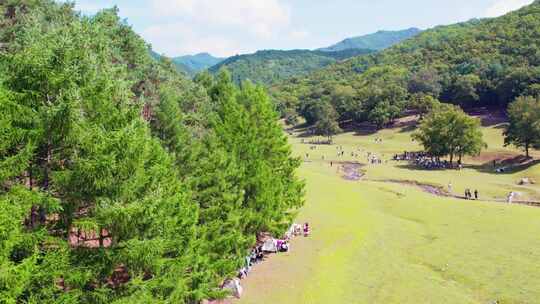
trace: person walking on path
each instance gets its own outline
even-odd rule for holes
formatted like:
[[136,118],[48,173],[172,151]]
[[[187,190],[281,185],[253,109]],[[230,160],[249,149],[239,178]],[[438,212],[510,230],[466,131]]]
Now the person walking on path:
[[514,192],[510,192],[507,198],[507,200],[508,204],[512,204],[514,196]]

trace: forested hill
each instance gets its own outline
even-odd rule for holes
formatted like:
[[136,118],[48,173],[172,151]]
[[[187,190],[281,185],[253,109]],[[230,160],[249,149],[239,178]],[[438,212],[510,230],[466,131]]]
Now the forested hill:
[[221,58],[215,57],[207,53],[201,53],[194,55],[189,55],[177,57],[172,58],[173,62],[180,65],[185,66],[193,73],[196,73],[206,69],[219,63],[226,58]]
[[300,76],[308,74],[310,72],[348,58],[360,55],[373,53],[373,50],[359,49],[349,49],[341,51],[330,52],[303,50],[291,50],[287,51],[279,50],[271,50],[259,51],[253,54],[239,55],[231,57],[209,69],[211,73],[217,73],[222,67],[226,67],[231,73],[234,80],[238,83],[244,80],[249,80],[255,83],[264,84],[269,84],[295,76]]
[[540,1],[534,3],[519,10],[497,18],[477,20],[448,26],[441,26],[424,32],[377,54],[356,57],[312,73],[306,77],[298,77],[271,88],[273,94],[284,114],[291,115],[295,110],[312,122],[320,121],[323,117],[341,120],[370,121],[381,126],[393,121],[405,108],[414,106],[413,101],[418,101],[419,94],[430,95],[445,102],[459,104],[466,107],[483,105],[504,107],[521,94],[540,95]]
[[[167,59],[172,61],[177,72],[185,74],[187,76],[193,76],[197,73],[196,72],[186,65],[180,62],[175,62],[171,60],[173,59]],[[158,61],[159,61],[163,60],[165,56],[159,54],[152,50],[150,50],[150,53],[151,57]]]
[[420,34],[421,30],[417,28],[410,28],[399,31],[379,31],[375,33],[346,39],[336,44],[326,48],[318,49],[322,51],[340,51],[348,49],[363,49],[382,50],[392,46],[402,41]]
[[225,72],[196,84],[177,72],[171,60],[164,58],[154,59],[147,44],[119,17],[117,9],[103,10],[91,16],[82,16],[74,11],[73,2],[11,0],[0,3],[0,303],[199,303],[204,299],[216,299],[226,295],[218,288],[226,279],[236,276],[259,232],[283,235],[303,202],[303,185],[294,174],[301,161],[294,158],[265,89],[247,84],[239,89]]

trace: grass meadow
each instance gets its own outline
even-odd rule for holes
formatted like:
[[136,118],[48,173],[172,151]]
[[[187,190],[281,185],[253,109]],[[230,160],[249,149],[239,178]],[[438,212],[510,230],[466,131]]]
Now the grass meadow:
[[[500,125],[483,128],[488,149],[479,157],[465,159],[464,170],[420,170],[401,162],[388,161],[394,154],[421,149],[410,139],[411,127],[388,129],[368,135],[348,133],[336,137],[334,145],[320,146],[313,150],[298,137],[292,135],[291,142],[297,155],[305,160],[299,174],[306,180],[306,204],[299,215],[298,222],[308,221],[313,227],[312,235],[307,238],[300,237],[292,241],[292,252],[272,256],[265,262],[256,266],[248,278],[243,281],[245,292],[239,303],[458,303],[540,303],[540,208],[515,204],[510,205],[493,201],[504,198],[509,191],[517,191],[524,200],[540,200],[540,187],[536,185],[519,186],[518,181],[525,176],[540,181],[540,165],[516,168],[501,174],[493,172],[492,160],[517,157],[521,152],[510,147],[504,148]],[[467,188],[479,190],[482,201],[470,201],[430,194],[415,186],[385,182],[390,179],[413,181],[445,187],[450,181],[458,195]],[[382,165],[367,165],[362,168],[366,176],[360,181],[344,180],[336,162],[352,161],[367,163],[366,152],[374,153],[384,160]],[[346,153],[344,157],[336,156],[340,145]],[[374,138],[381,138],[383,142],[376,142]],[[351,156],[353,151],[361,156]]]

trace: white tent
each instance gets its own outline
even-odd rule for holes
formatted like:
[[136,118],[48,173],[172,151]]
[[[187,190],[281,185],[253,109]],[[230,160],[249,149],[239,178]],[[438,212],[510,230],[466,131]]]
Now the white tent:
[[274,252],[274,253],[278,251],[277,245],[277,241],[274,239],[272,238],[265,241],[262,247],[262,250],[265,252]]
[[240,280],[237,278],[233,278],[235,279],[229,280],[223,285],[223,289],[231,291],[231,294],[235,297],[239,299],[242,296],[243,290],[242,286],[240,284]]

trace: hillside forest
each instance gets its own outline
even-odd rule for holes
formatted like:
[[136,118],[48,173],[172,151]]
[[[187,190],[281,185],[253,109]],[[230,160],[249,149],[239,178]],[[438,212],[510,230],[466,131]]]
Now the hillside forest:
[[390,125],[406,110],[420,111],[435,100],[468,108],[485,106],[505,110],[508,104],[521,95],[536,96],[540,94],[540,49],[534,41],[540,40],[540,3],[536,1],[531,5],[498,18],[477,19],[455,25],[435,27],[378,53],[355,57],[313,72],[306,76],[293,78],[271,86],[270,91],[283,116],[292,123],[297,122],[299,115],[313,126],[318,122],[351,123],[369,123],[379,128]]

